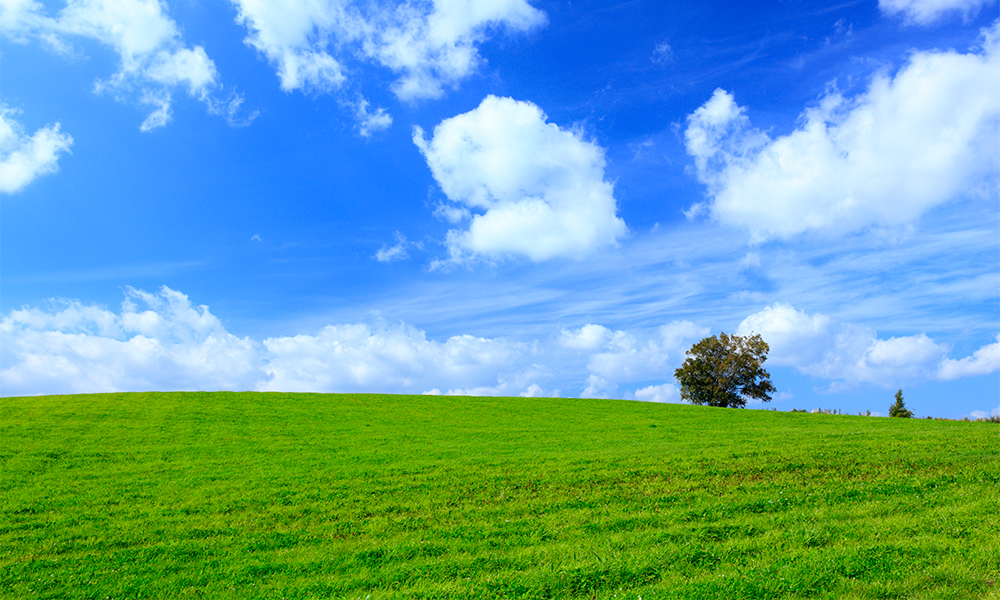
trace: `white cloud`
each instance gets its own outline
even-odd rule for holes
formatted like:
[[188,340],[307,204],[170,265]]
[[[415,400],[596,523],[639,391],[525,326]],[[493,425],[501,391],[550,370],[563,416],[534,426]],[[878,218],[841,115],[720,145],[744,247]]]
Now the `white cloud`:
[[310,392],[444,393],[451,395],[560,396],[558,379],[585,387],[584,396],[635,397],[617,390],[620,384],[656,381],[641,397],[651,399],[668,397],[670,388],[655,385],[670,379],[690,340],[708,331],[687,322],[675,322],[656,329],[649,335],[610,330],[593,324],[563,335],[573,341],[601,330],[601,341],[564,345],[559,337],[525,342],[458,334],[441,341],[429,339],[424,331],[405,324],[353,323],[326,326],[312,335],[279,336],[258,341],[232,336],[206,306],[194,306],[183,293],[164,287],[157,294],[128,288],[120,312],[72,301],[54,301],[50,309],[22,308],[0,318],[0,387],[4,395],[20,395],[151,390],[253,389]]
[[837,322],[828,316],[820,314],[809,315],[787,304],[776,303],[744,319],[737,329],[739,336],[758,332],[770,346],[768,362],[780,366],[790,366],[806,374],[847,384],[868,383],[889,388],[908,381],[933,379],[944,380],[991,373],[1000,370],[1000,342],[982,348],[971,357],[955,360],[948,358],[949,347],[935,342],[924,334],[879,339],[874,330],[854,324]]
[[30,308],[12,311],[9,316],[0,318],[0,331],[3,341],[0,357],[0,385],[5,396],[19,395],[123,391],[251,389],[266,377],[257,344],[246,338],[240,339],[226,332],[220,321],[204,306],[194,307],[185,295],[165,287],[158,294],[152,294],[129,288],[121,312],[117,314],[99,307],[82,305],[76,302],[63,302],[50,312]]
[[566,348],[589,351],[596,350],[604,345],[607,340],[612,337],[613,333],[608,329],[600,325],[588,324],[575,331],[563,329],[561,333],[560,338],[560,345]]
[[990,344],[979,349],[971,356],[956,360],[947,358],[941,363],[937,376],[940,380],[949,380],[972,376],[989,374],[1000,370],[1000,335],[996,343]]
[[520,393],[520,397],[558,397],[558,391],[555,393],[546,394],[544,390],[538,385],[533,382],[526,390]]
[[526,31],[545,23],[545,15],[523,0],[436,0],[432,2],[404,2],[393,6],[385,3],[353,3],[348,0],[233,0],[239,12],[237,21],[246,26],[249,32],[246,42],[264,55],[276,67],[283,90],[328,93],[343,86],[347,80],[345,62],[359,55],[391,70],[399,76],[392,88],[401,100],[439,97],[445,86],[452,86],[475,71],[480,61],[477,48],[491,30],[501,28],[513,31]]
[[325,326],[317,335],[271,338],[263,340],[269,355],[267,370],[274,377],[264,385],[264,389],[291,391],[360,391],[411,392],[415,389],[426,390],[445,384],[454,387],[447,393],[486,393],[490,390],[509,389],[503,383],[521,363],[521,358],[531,351],[529,347],[499,339],[488,339],[466,335],[454,336],[442,343],[427,339],[424,331],[405,325],[375,327],[365,324]]
[[439,218],[446,221],[451,224],[456,225],[472,217],[472,213],[466,208],[462,206],[458,206],[442,202],[435,207],[434,215]]
[[[119,312],[71,301],[58,301],[48,310],[23,307],[0,319],[0,389],[5,396],[43,394],[159,390],[236,390],[245,389],[322,392],[358,391],[408,393],[445,388],[453,395],[539,395],[547,392],[537,383],[552,376],[546,368],[535,364],[537,345],[463,335],[452,336],[443,342],[429,340],[423,331],[406,325],[387,326],[356,323],[327,326],[314,335],[275,337],[260,342],[231,335],[206,306],[193,306],[185,294],[164,287],[156,294],[130,288]],[[560,391],[551,388],[548,393],[556,396]]]
[[992,417],[1000,417],[1000,405],[989,412],[983,411],[974,411],[969,415],[975,419],[986,419]]
[[374,22],[373,35],[364,41],[365,51],[383,65],[401,75],[392,88],[398,97],[404,100],[441,97],[444,86],[453,85],[473,72],[479,64],[477,47],[490,27],[505,27],[513,31],[527,31],[545,23],[545,14],[534,8],[524,0],[435,0],[431,11],[427,12],[428,4],[406,3],[386,12]]
[[[4,396],[41,394],[157,390],[271,390],[309,392],[444,393],[452,395],[559,396],[567,384],[580,396],[624,398],[673,403],[680,397],[672,372],[684,361],[684,351],[710,331],[685,320],[651,330],[623,331],[592,324],[563,331],[544,340],[522,341],[457,334],[441,341],[429,339],[424,331],[406,324],[352,323],[327,326],[310,335],[280,336],[257,341],[232,335],[206,306],[194,306],[183,293],[165,287],[154,293],[128,288],[120,311],[63,300],[44,308],[21,308],[0,318],[0,391]],[[961,360],[949,359],[947,348],[924,335],[879,339],[873,331],[818,315],[808,315],[780,303],[746,318],[737,333],[759,332],[771,346],[769,364],[785,365],[832,382],[831,387],[843,388],[863,382],[892,388],[901,381],[957,378],[993,373],[1000,369],[1000,340]]]
[[451,261],[462,261],[478,255],[492,256],[521,255],[537,262],[557,257],[581,257],[613,243],[626,232],[626,225],[616,214],[616,204],[611,183],[604,179],[604,151],[575,131],[568,131],[546,121],[546,116],[536,104],[489,96],[475,110],[445,120],[435,128],[432,140],[425,140],[423,129],[415,128],[413,140],[424,155],[435,178],[449,200],[474,212],[467,230],[450,230],[447,237]]
[[0,106],[0,193],[10,194],[19,191],[40,175],[57,172],[60,153],[67,152],[74,141],[71,136],[61,132],[59,123],[41,128],[30,136],[26,135],[20,123],[13,118],[17,111]]
[[589,324],[577,330],[562,330],[558,343],[565,348],[587,353],[587,369],[589,373],[585,389],[581,395],[587,397],[608,397],[618,393],[619,384],[653,380],[673,379],[673,370],[683,362],[685,350],[696,340],[707,335],[708,329],[687,321],[675,322],[657,328],[655,335],[643,338],[627,331],[613,331],[602,326]]
[[249,32],[246,43],[261,52],[275,67],[279,75],[281,89],[285,91],[302,90],[307,91],[328,92],[341,86],[345,79],[342,65],[326,51],[336,30],[347,42],[358,35],[343,35],[351,30],[351,20],[345,9],[347,3],[336,0],[327,0],[280,2],[264,0],[234,0],[238,13],[237,22],[246,26]]
[[657,44],[654,49],[652,60],[655,64],[659,64],[661,65],[673,62],[674,58],[674,54],[671,45],[665,41]]
[[675,384],[669,384],[653,385],[636,390],[634,394],[634,399],[647,402],[672,403],[681,403],[680,391]]
[[[443,395],[456,396],[509,396],[532,397],[560,397],[560,389],[544,389],[536,383],[525,383],[532,378],[543,374],[534,369],[529,369],[525,372],[516,373],[511,376],[500,376],[496,385],[467,388],[456,388],[450,389]],[[429,392],[423,392],[428,395],[441,394],[439,390],[433,389]]]
[[[934,206],[996,186],[1000,120],[1000,22],[984,33],[982,49],[965,53],[950,51],[915,52],[895,75],[882,74],[875,76],[864,93],[850,99],[831,91],[803,113],[799,127],[791,133],[774,139],[751,126],[744,107],[738,107],[733,96],[719,88],[709,101],[689,116],[685,134],[688,153],[694,158],[698,178],[708,186],[710,214],[722,223],[748,228],[757,239],[784,238],[810,231],[836,234],[860,230],[872,225],[897,226],[912,222]],[[707,207],[698,205],[689,214],[694,215]]]
[[901,14],[908,22],[923,25],[928,25],[949,14],[960,13],[966,19],[977,14],[982,7],[992,4],[994,0],[879,0],[879,8],[884,14],[896,16]]
[[362,98],[355,104],[355,114],[358,125],[359,134],[363,137],[370,137],[373,132],[383,131],[391,127],[393,121],[392,117],[385,108],[380,107],[373,112],[369,111],[369,102]]
[[78,37],[93,39],[113,49],[120,57],[119,70],[106,80],[97,80],[95,91],[108,91],[120,100],[131,99],[154,108],[140,128],[145,131],[165,125],[171,117],[174,89],[181,88],[189,95],[206,103],[211,113],[225,116],[234,124],[240,124],[233,110],[242,101],[237,95],[223,102],[212,95],[218,87],[218,75],[215,65],[201,46],[188,47],[184,43],[176,23],[168,16],[165,5],[158,0],[70,0],[55,18],[49,17],[41,4],[28,0],[6,1],[0,19],[0,31],[13,40],[23,43],[35,37],[56,52],[71,54],[72,45],[67,38]]
[[811,365],[822,362],[824,354],[828,348],[816,343],[817,340],[830,338],[834,326],[832,319],[822,314],[810,316],[784,303],[775,304],[745,318],[738,328],[737,333],[741,335],[760,333],[769,346],[769,363],[792,366]]
[[405,236],[397,231],[395,235],[397,242],[395,245],[391,246],[384,245],[373,257],[380,262],[389,263],[398,260],[404,260],[410,257],[406,249],[409,244]]
[[708,335],[710,330],[706,327],[699,326],[689,321],[674,321],[658,328],[658,332],[662,346],[665,350],[674,354],[683,353],[693,343]]

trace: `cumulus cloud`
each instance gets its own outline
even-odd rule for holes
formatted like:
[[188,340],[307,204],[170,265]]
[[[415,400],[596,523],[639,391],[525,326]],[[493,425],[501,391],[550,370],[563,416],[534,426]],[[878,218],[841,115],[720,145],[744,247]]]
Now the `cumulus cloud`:
[[928,25],[937,21],[946,15],[959,13],[966,19],[978,13],[982,7],[993,3],[993,0],[879,0],[879,8],[884,14],[893,16],[902,15],[907,22],[922,25]]
[[22,308],[0,318],[0,391],[5,396],[44,394],[161,390],[272,390],[310,392],[357,392],[416,393],[443,387],[451,394],[502,395],[558,395],[559,390],[542,388],[539,382],[552,377],[547,369],[536,364],[538,345],[458,334],[442,342],[428,339],[424,331],[404,324],[393,325],[358,323],[326,326],[315,334],[266,338],[261,342],[228,334],[221,321],[204,306],[194,306],[184,294],[165,287],[155,293],[128,288],[120,312],[72,301],[55,301],[47,308]]
[[235,4],[238,11],[237,22],[247,27],[249,34],[245,41],[268,59],[277,70],[281,89],[285,91],[298,90],[324,92],[340,87],[345,78],[341,64],[327,52],[335,32],[344,32],[345,42],[360,36],[360,31],[351,32],[353,20],[346,10],[346,3],[335,0],[276,2],[264,0],[235,0]]
[[537,262],[558,257],[580,257],[612,244],[627,231],[624,221],[617,216],[612,184],[605,180],[605,162],[603,150],[576,131],[565,130],[547,121],[546,115],[535,104],[489,95],[475,110],[445,120],[435,127],[432,138],[427,140],[422,129],[416,126],[413,140],[425,157],[434,177],[456,209],[448,214],[458,219],[467,214],[470,219],[468,229],[450,229],[447,239],[451,260],[456,262],[479,256],[521,255]]
[[709,203],[693,207],[691,216],[706,209],[720,222],[750,229],[757,240],[788,237],[809,231],[836,234],[857,231],[873,225],[896,226],[912,222],[934,206],[995,186],[1000,156],[996,142],[1000,123],[1000,22],[984,32],[981,48],[965,53],[950,51],[914,52],[896,74],[881,73],[873,78],[865,92],[850,99],[832,90],[802,114],[799,127],[790,134],[774,138],[751,126],[745,107],[738,106],[732,94],[720,89],[689,117],[685,137],[688,152],[694,159],[697,176],[708,188]]
[[411,392],[416,389],[430,390],[444,382],[452,386],[450,394],[472,393],[509,390],[513,387],[505,384],[521,364],[523,355],[531,351],[530,347],[500,339],[489,339],[466,335],[454,336],[443,342],[428,340],[424,331],[405,325],[375,327],[367,324],[325,326],[318,334],[264,339],[263,343],[269,354],[268,371],[273,377],[263,387],[276,390]]
[[948,357],[949,347],[934,341],[924,334],[879,339],[874,330],[859,325],[839,322],[823,314],[809,315],[785,303],[776,303],[743,320],[736,332],[741,335],[759,333],[770,346],[769,360],[771,364],[793,367],[805,374],[848,384],[867,383],[889,388],[906,381],[935,379],[945,380],[1000,371],[1000,342],[983,347],[970,357],[955,360]]
[[523,0],[436,0],[432,2],[374,3],[354,3],[349,0],[233,0],[239,13],[237,20],[248,28],[247,44],[255,48],[275,66],[282,90],[326,93],[342,87],[347,80],[345,63],[355,56],[361,56],[393,71],[399,77],[392,86],[396,95],[404,101],[439,97],[446,86],[454,85],[474,71],[480,62],[478,46],[492,30],[526,31],[545,23],[545,15]]
[[[617,393],[620,384],[652,380],[672,379],[674,368],[682,363],[685,349],[694,341],[708,334],[708,329],[687,321],[675,322],[657,328],[654,335],[643,337],[624,331],[613,331],[600,325],[588,324],[576,330],[563,330],[559,337],[559,344],[564,348],[586,353],[588,375],[582,397],[608,397]],[[665,394],[667,388],[662,388],[658,393]],[[643,393],[648,395],[654,392],[648,391]]]
[[[680,394],[672,373],[683,361],[685,349],[710,331],[688,321],[676,321],[652,330],[623,331],[592,324],[563,330],[547,339],[523,341],[460,334],[435,341],[422,330],[404,323],[350,323],[326,326],[311,334],[271,337],[260,341],[231,335],[207,306],[194,305],[183,293],[164,287],[153,293],[129,288],[119,311],[72,301],[53,301],[47,308],[20,308],[0,318],[0,393],[6,396],[44,394],[160,390],[267,390],[309,392],[354,392],[513,396],[560,396],[567,385],[583,397],[614,397],[656,402],[678,402]],[[966,358],[950,359],[947,347],[923,335],[879,339],[873,331],[816,314],[811,316],[785,304],[775,304],[745,319],[737,333],[759,332],[771,346],[769,364],[785,365],[841,385],[867,383],[889,387],[900,381],[927,379],[943,380],[994,373],[1000,369],[1000,339]]]
[[183,42],[178,26],[167,14],[165,5],[158,0],[69,0],[56,17],[48,17],[44,6],[31,0],[16,0],[4,3],[0,17],[0,31],[13,40],[23,43],[36,38],[56,52],[68,53],[72,50],[71,37],[82,37],[95,40],[113,49],[120,57],[119,70],[109,78],[95,82],[95,91],[107,91],[120,100],[130,99],[150,107],[152,111],[142,124],[141,129],[145,131],[165,125],[171,117],[174,90],[181,89],[189,95],[206,103],[210,112],[226,116],[233,124],[239,124],[234,107],[238,108],[242,98],[234,96],[222,101],[213,94],[218,89],[218,73],[215,65],[202,46],[189,47]]
[[0,319],[3,348],[0,352],[0,386],[4,395],[20,395],[125,391],[251,389],[266,378],[257,344],[247,338],[241,339],[227,333],[219,320],[204,306],[193,306],[184,294],[165,287],[155,294],[129,288],[121,312],[115,313],[100,307],[83,305],[77,302],[57,302],[51,311],[29,308],[15,310]]
[[599,325],[588,324],[576,330],[562,330],[560,337],[560,344],[564,347],[576,350],[593,351],[601,347],[613,336],[613,332],[607,328]]
[[662,384],[660,385],[652,385],[636,390],[632,397],[636,400],[648,402],[673,403],[681,403],[680,389],[675,384]]
[[[260,341],[232,336],[207,306],[196,306],[183,294],[165,287],[154,293],[129,288],[119,311],[72,301],[53,301],[47,308],[19,308],[0,318],[0,392],[6,396],[43,394],[157,390],[270,390],[308,392],[361,392],[560,397],[560,380],[579,390],[586,386],[583,396],[623,397],[665,402],[673,397],[672,369],[682,362],[685,347],[708,331],[689,322],[674,322],[649,332],[627,332],[590,324],[544,340],[519,341],[457,334],[441,341],[428,338],[425,331],[403,323],[350,323],[326,326],[312,334],[270,337]],[[646,386],[635,392],[624,384]]]
[[538,383],[552,374],[534,362],[539,349],[533,344],[463,335],[453,336],[442,342],[428,339],[424,331],[410,326],[359,323],[327,326],[315,334],[267,338],[260,342],[231,335],[206,306],[194,306],[183,293],[164,287],[156,294],[130,288],[119,312],[73,301],[54,301],[48,310],[33,308],[15,310],[0,319],[0,388],[6,396],[42,394],[159,390],[236,390],[245,389],[326,392],[365,391],[395,393],[417,393],[445,385],[449,394],[502,395],[559,395],[557,389],[543,389]]
[[550,375],[536,365],[523,371],[499,376],[496,385],[483,386],[466,388],[452,388],[443,393],[436,388],[421,394],[430,395],[473,396],[509,396],[532,397],[560,397],[561,391],[557,388],[546,389],[535,383],[526,383],[538,377],[546,377]]
[[986,419],[992,417],[1000,417],[1000,405],[989,412],[983,411],[974,411],[969,415],[973,418],[978,419]]
[[51,309],[22,308],[0,319],[0,386],[4,395],[160,390],[236,390],[245,389],[324,392],[363,391],[413,393],[445,385],[449,394],[538,395],[544,390],[535,382],[548,374],[532,362],[537,350],[533,345],[466,335],[453,336],[442,342],[429,340],[423,331],[404,324],[391,326],[359,323],[327,326],[315,334],[267,338],[260,342],[231,335],[206,306],[194,306],[184,294],[165,287],[155,294],[130,288],[119,312],[73,301],[54,301]]
[[503,27],[513,31],[527,31],[545,23],[545,14],[534,8],[524,0],[434,0],[431,11],[428,3],[404,3],[372,20],[372,35],[365,41],[364,48],[368,55],[400,75],[392,89],[403,101],[442,96],[444,86],[454,85],[474,71],[480,62],[477,47],[490,28]]
[[29,136],[25,134],[22,126],[14,117],[17,112],[0,104],[0,193],[13,193],[19,191],[40,175],[56,172],[58,168],[58,160],[61,153],[68,152],[74,139],[69,135],[61,132],[59,123],[41,128]]
[[938,379],[949,380],[972,376],[989,374],[1000,370],[1000,335],[998,335],[997,342],[983,347],[976,351],[971,356],[956,360],[946,358],[940,366],[938,373]]

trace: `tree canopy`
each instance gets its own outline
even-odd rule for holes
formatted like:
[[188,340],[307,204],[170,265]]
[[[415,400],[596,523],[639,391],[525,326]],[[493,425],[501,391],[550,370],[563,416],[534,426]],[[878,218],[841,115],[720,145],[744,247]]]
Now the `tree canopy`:
[[748,336],[728,335],[724,332],[699,341],[686,353],[687,357],[682,366],[675,371],[675,376],[681,385],[681,398],[694,404],[721,407],[745,407],[747,400],[771,401],[770,394],[776,391],[769,378],[769,374],[763,367],[769,347],[758,334]]

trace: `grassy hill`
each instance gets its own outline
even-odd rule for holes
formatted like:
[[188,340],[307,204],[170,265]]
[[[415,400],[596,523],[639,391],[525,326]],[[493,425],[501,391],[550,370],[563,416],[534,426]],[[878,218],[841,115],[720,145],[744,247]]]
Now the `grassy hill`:
[[1000,425],[755,411],[598,400],[252,393],[145,393],[0,399],[0,598],[638,598],[991,598],[1000,596]]

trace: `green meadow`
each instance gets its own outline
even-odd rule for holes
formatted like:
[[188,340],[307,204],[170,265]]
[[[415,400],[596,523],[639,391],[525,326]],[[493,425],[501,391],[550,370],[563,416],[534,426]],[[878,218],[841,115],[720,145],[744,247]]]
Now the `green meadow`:
[[181,598],[353,599],[486,598],[1000,598],[1000,424],[901,419],[729,409],[605,400],[256,393],[141,393],[0,399],[0,598]]

